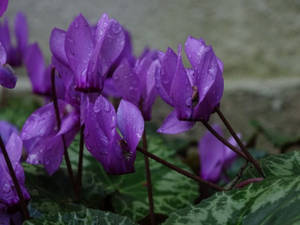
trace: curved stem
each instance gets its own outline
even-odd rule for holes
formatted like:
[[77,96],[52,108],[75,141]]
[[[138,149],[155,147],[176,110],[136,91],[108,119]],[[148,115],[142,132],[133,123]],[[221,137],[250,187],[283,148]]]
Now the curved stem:
[[[59,110],[57,97],[56,93],[55,78],[55,68],[53,67],[51,71],[51,77],[52,91],[53,103],[55,111],[57,123],[58,130],[60,130],[61,126],[61,120]],[[78,192],[75,183],[73,172],[66,144],[65,140],[64,135],[61,136],[62,140],[64,149],[64,156],[67,168],[68,173],[73,187],[76,198],[78,199]]]
[[[151,225],[155,225],[156,224],[155,221],[154,207],[153,198],[152,184],[151,175],[150,165],[148,157],[145,154],[144,156],[145,165],[147,184],[148,197],[149,205],[149,213],[150,215]],[[148,150],[147,139],[146,135],[146,131],[144,130],[142,138],[143,148],[143,149],[146,153]]]
[[211,126],[207,121],[201,121],[204,126],[220,141],[225,145],[228,147],[237,154],[242,157],[246,160],[248,161],[248,159],[246,155],[237,148],[230,143],[222,136],[216,131]]
[[220,110],[218,106],[215,110],[220,118],[221,119],[228,130],[238,144],[243,153],[247,156],[248,159],[254,166],[263,178],[264,177],[265,177],[263,172],[259,164],[252,156],[247,150],[242,142],[233,129],[229,122],[225,117],[221,111]]
[[11,177],[13,181],[14,185],[20,201],[20,204],[23,216],[24,216],[25,220],[28,220],[30,217],[29,211],[28,211],[24,197],[19,183],[14,170],[8,154],[6,150],[6,148],[2,138],[0,134],[0,147],[1,149],[5,160]]
[[138,147],[137,150],[139,151],[148,157],[160,163],[173,170],[174,170],[179,173],[194,180],[215,190],[220,191],[225,191],[226,189],[208,181],[204,180],[198,176],[195,175],[174,165],[166,161],[151,153],[143,150],[143,149]]

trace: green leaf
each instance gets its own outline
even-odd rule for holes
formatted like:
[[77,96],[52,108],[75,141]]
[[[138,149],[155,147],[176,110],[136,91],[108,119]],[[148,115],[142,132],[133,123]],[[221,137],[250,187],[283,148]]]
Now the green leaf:
[[[85,150],[83,180],[84,187],[84,191],[89,202],[89,207],[95,207],[99,202],[92,200],[97,198],[100,189],[108,197],[112,204],[112,206],[116,212],[129,217],[136,221],[141,219],[149,214],[144,161],[144,156],[138,152],[135,164],[135,173],[118,176],[107,175],[100,163],[93,158]],[[158,213],[167,215],[175,210],[192,204],[198,194],[198,184],[194,181],[181,175],[154,161],[150,160],[152,177],[155,213]],[[175,151],[167,146],[164,140],[154,133],[148,134],[148,143],[149,147],[148,151],[159,156],[164,159],[184,169],[189,170],[175,155]],[[78,147],[76,143],[71,148],[73,153],[71,153],[71,161],[77,165],[77,151]]]
[[85,208],[79,211],[69,212],[60,212],[54,215],[48,215],[41,218],[33,219],[24,223],[24,225],[132,225],[136,224],[129,219],[110,212],[106,212],[98,210],[90,209]]
[[[295,152],[283,155],[276,155],[268,157],[262,160],[261,164],[266,175],[266,179],[258,183],[251,184],[242,189],[239,189],[226,192],[220,192],[209,198],[204,200],[199,204],[195,206],[190,206],[172,213],[164,224],[168,225],[170,224],[174,225],[179,224],[199,225],[203,224],[208,225],[212,224],[217,225],[221,224],[236,225],[240,224],[247,225],[255,225],[259,224],[270,225],[291,225],[300,224],[300,160],[300,152]],[[250,176],[250,173],[254,174],[254,169],[249,167],[246,177]]]

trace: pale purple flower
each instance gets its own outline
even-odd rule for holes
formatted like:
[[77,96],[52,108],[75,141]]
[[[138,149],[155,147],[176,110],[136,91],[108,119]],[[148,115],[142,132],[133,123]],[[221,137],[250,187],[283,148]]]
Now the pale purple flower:
[[143,115],[145,120],[151,120],[151,112],[152,106],[156,98],[157,94],[155,83],[155,74],[159,73],[160,69],[159,52],[146,49],[140,57],[139,57],[134,65],[131,65],[129,61],[125,58],[120,64],[113,75],[113,80],[115,88],[123,99],[130,101],[141,109]]
[[[31,82],[32,87],[32,91],[36,94],[48,97],[52,96],[51,73],[52,65],[46,65],[45,60],[38,44],[35,43],[28,46],[24,62],[29,77]],[[65,89],[63,81],[60,76],[56,76],[55,80],[55,84],[58,98],[64,99]]]
[[[197,39],[189,37],[185,43],[185,51],[188,59],[191,65],[191,68],[185,68],[182,62],[182,48],[179,44],[178,51],[178,56],[173,50],[168,48],[162,59],[161,66],[161,71],[156,77],[156,84],[160,95],[165,102],[174,107],[174,111],[164,122],[162,126],[158,131],[162,133],[176,133],[185,131],[191,128],[195,121],[207,121],[214,110],[219,104],[223,93],[224,83],[222,74],[223,72],[223,64],[216,56],[211,46],[207,46],[203,39]],[[178,124],[178,128],[176,128],[176,124]],[[173,125],[170,125],[170,120]]]
[[0,43],[0,85],[2,85],[4,87],[9,88],[11,89],[15,87],[17,81],[17,77],[15,76],[13,71],[11,67],[10,66],[6,64],[7,59],[7,55],[5,50],[1,42]]
[[[207,131],[200,140],[198,147],[198,151],[200,159],[201,168],[200,169],[200,175],[203,179],[208,180],[214,182],[218,182],[220,179],[223,171],[227,169],[233,162],[238,155],[222,143],[212,134],[208,131]],[[222,136],[223,136],[222,130],[220,126],[214,124],[213,128]],[[228,140],[232,145],[237,146],[237,144],[231,136]]]
[[7,9],[8,4],[8,0],[1,0],[0,3],[0,18],[2,16]]
[[79,114],[72,106],[59,99],[58,103],[61,121],[61,128],[58,130],[56,117],[53,103],[50,103],[40,108],[30,115],[23,126],[21,134],[28,157],[26,161],[31,164],[42,164],[50,175],[57,171],[62,161],[64,150],[64,144],[62,138],[62,134],[64,137],[66,146],[69,146],[74,138],[79,129]]
[[28,44],[28,28],[26,16],[22,13],[20,12],[16,14],[15,21],[14,31],[16,39],[16,46],[13,45],[9,26],[8,21],[6,18],[3,23],[0,24],[0,41],[2,44],[7,54],[7,63],[12,66],[14,67],[21,66],[23,62],[26,51]]
[[[19,136],[14,126],[7,123],[1,120],[1,125],[0,134],[3,140],[8,154],[14,170],[22,191],[24,198],[28,200],[30,196],[25,187],[25,177],[23,168],[21,164],[22,151],[23,145],[22,140]],[[1,150],[0,155],[0,178],[1,176],[0,183],[0,214],[4,212],[8,208],[13,206],[19,203],[19,198],[12,179],[8,170],[6,162],[3,155]]]
[[[84,135],[85,139],[86,147],[97,160],[100,161],[107,173],[114,174],[121,174],[134,172],[134,163],[136,156],[136,148],[141,138],[144,128],[144,121],[140,111],[136,106],[126,100],[122,100],[116,113],[114,108],[108,100],[102,96],[99,96],[96,100],[94,104],[92,103],[88,106],[87,113],[88,118],[85,122],[85,131]],[[119,129],[120,135],[118,132]]]

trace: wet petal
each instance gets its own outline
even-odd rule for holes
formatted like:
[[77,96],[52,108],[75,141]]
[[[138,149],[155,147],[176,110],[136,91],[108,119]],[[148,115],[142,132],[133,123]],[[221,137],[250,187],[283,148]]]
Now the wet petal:
[[86,146],[87,148],[95,158],[101,162],[104,157],[111,151],[112,147],[116,134],[116,113],[111,103],[106,99],[100,95],[94,103],[87,104],[87,108],[85,111],[86,116],[85,123],[85,127],[84,134]]
[[23,13],[19,12],[18,12],[15,19],[15,32],[17,44],[17,48],[20,52],[23,56],[24,54],[28,44],[28,28],[27,19],[25,15]]
[[66,35],[66,31],[56,28],[54,28],[51,33],[49,43],[50,49],[53,55],[59,60],[66,65],[68,65],[68,61],[65,50],[65,43]]
[[178,120],[176,111],[171,112],[168,116],[164,121],[162,125],[157,131],[157,132],[167,134],[176,134],[184,132],[189,130],[194,126],[195,122],[184,121]]
[[11,89],[15,87],[17,81],[17,77],[15,76],[13,71],[11,67],[7,66],[2,67],[1,65],[0,67],[0,85],[2,85],[4,87]]
[[[18,164],[21,158],[22,154],[23,143],[22,140],[16,132],[13,132],[10,136],[8,140],[6,145],[6,149],[8,153],[10,159],[12,163],[13,166],[14,164],[14,167]],[[14,169],[16,169],[15,167]]]
[[118,128],[119,128],[124,139],[127,143],[131,151],[135,151],[136,147],[138,144],[142,136],[144,129],[144,121],[143,117],[141,113],[137,107],[131,103],[123,99],[120,103],[117,113],[117,120]]
[[113,79],[114,83],[115,86],[122,96],[125,99],[133,103],[134,104],[138,105],[139,103],[141,93],[140,92],[140,81],[137,75],[133,70],[133,69],[130,65],[126,59],[124,59],[117,69],[113,75]]
[[93,42],[91,29],[88,23],[84,17],[80,13],[80,15],[76,17],[74,21],[70,25],[66,34],[65,43],[65,48],[66,56],[68,60],[70,66],[74,72],[76,76],[76,84],[78,87],[85,86],[86,82],[86,72],[87,68],[93,49]]
[[176,68],[170,91],[170,95],[172,99],[173,104],[177,112],[177,115],[178,119],[183,120],[187,120],[191,119],[192,111],[192,96],[193,92],[191,84],[187,75],[187,73],[182,62],[181,53],[181,46],[179,46],[178,51],[178,56]]
[[[204,135],[199,142],[198,150],[200,158],[201,165],[201,169],[200,173],[202,178],[208,180],[215,182],[220,178],[220,175],[222,171],[224,160],[224,145],[214,136],[208,131],[204,134]],[[221,135],[222,135],[222,131],[220,127],[216,125],[212,127]]]
[[157,74],[155,78],[156,80],[156,85],[159,93],[162,99],[168,104],[172,106],[173,106],[174,103],[170,96],[170,92],[172,81],[174,77],[176,70],[177,60],[177,56],[175,52],[170,48],[168,48],[166,52],[162,58],[161,66],[161,70],[159,74]]

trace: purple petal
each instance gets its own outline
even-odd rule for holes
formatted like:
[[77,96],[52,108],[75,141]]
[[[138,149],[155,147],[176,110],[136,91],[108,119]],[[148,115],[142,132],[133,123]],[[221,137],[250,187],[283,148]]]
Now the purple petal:
[[111,78],[107,78],[106,80],[105,78],[104,86],[104,90],[103,88],[102,94],[105,96],[110,96],[116,98],[121,98],[122,95],[116,86],[113,79]]
[[17,128],[13,125],[9,123],[6,121],[0,121],[0,134],[5,145],[6,145],[7,142],[9,138],[13,132],[18,134],[19,133]]
[[135,152],[136,147],[138,144],[142,136],[144,129],[144,121],[143,117],[141,113],[137,107],[131,103],[125,100],[122,100],[118,108],[117,115],[117,123],[121,133],[122,134],[124,139],[127,143],[129,147],[132,152],[134,151]]
[[51,79],[49,75],[51,75],[46,73],[46,67],[44,59],[41,51],[37,43],[33,43],[35,44],[30,45],[27,50],[25,60],[25,64],[31,83],[33,92],[39,94],[45,94],[50,92],[51,88]]
[[2,25],[1,23],[0,30],[0,41],[5,49],[8,54],[8,50],[9,52],[11,48],[12,43],[11,45],[10,31],[8,21],[5,17],[5,19],[3,23]]
[[139,104],[141,92],[140,94],[140,86],[139,88],[140,81],[136,73],[135,73],[126,59],[125,58],[116,70],[113,75],[113,79],[115,86],[118,90],[124,99],[125,99],[137,105]]
[[[109,26],[106,30],[105,35],[103,38],[103,42],[101,43],[101,47],[100,54],[98,60],[99,65],[100,63],[100,67],[102,70],[102,74],[107,74],[110,68],[118,58],[122,52],[125,46],[126,37],[125,36],[124,31],[121,25],[116,20],[112,19],[111,18],[109,22]],[[97,40],[99,40],[103,37],[100,34]],[[98,33],[98,26],[96,32]]]
[[0,66],[0,85],[1,85],[7,88],[11,89],[15,87],[17,81],[17,77],[14,74],[11,67],[9,66],[3,66],[5,67]]
[[[237,157],[237,154],[231,150],[231,149],[226,146],[224,146],[224,162],[225,160],[224,167],[227,168],[231,166],[231,165]],[[228,142],[234,146],[239,148],[237,142],[233,139],[235,138],[231,137],[228,140]],[[238,136],[241,140],[241,134],[238,134]]]
[[0,18],[2,16],[7,9],[8,4],[8,0],[1,0],[0,7]]
[[86,72],[88,65],[93,49],[93,44],[92,33],[89,24],[81,14],[76,17],[74,21],[70,25],[66,34],[65,43],[65,48],[66,56],[68,60],[70,66],[74,72],[76,76],[76,84],[78,87],[85,86],[86,82]]
[[68,61],[65,50],[65,43],[66,35],[66,31],[56,28],[54,28],[51,33],[49,43],[50,49],[53,55],[54,56],[59,60],[66,65],[68,65]]
[[107,156],[112,148],[116,133],[116,113],[113,107],[109,101],[102,96],[99,96],[94,104],[92,103],[89,104],[85,112],[86,113],[85,128],[84,132],[86,147],[96,159],[103,163],[103,159]]
[[6,51],[1,42],[0,43],[0,65],[2,65],[6,63],[7,57]]
[[72,70],[68,66],[64,64],[54,56],[52,56],[52,65],[55,69],[61,78],[62,78],[65,88],[68,89],[71,84],[72,86],[72,84],[74,80],[74,74]]
[[[215,182],[219,179],[222,171],[224,160],[224,145],[214,136],[208,131],[204,134],[204,135],[199,142],[198,152],[199,152],[200,159],[201,165],[201,169],[200,173],[202,178],[208,180]],[[221,135],[222,135],[222,131],[220,127],[218,126],[213,126],[214,129]]]
[[176,110],[172,111],[164,121],[162,125],[157,131],[157,132],[167,134],[176,134],[184,132],[189,130],[194,126],[195,122],[184,121],[178,120]]
[[10,136],[7,142],[6,147],[9,157],[13,165],[14,165],[18,164],[21,158],[22,154],[23,143],[22,140],[16,132],[13,132]]
[[172,99],[173,104],[177,112],[178,119],[183,120],[188,120],[191,118],[192,112],[192,96],[193,92],[191,84],[188,78],[186,70],[183,65],[181,55],[181,46],[179,46],[178,51],[178,57],[177,62],[176,69],[172,83],[170,93],[170,95]]
[[168,104],[172,106],[173,106],[174,102],[172,100],[170,96],[170,92],[172,81],[174,77],[176,70],[177,60],[177,56],[171,48],[168,48],[166,52],[162,58],[161,66],[161,70],[159,74],[157,74],[155,78],[156,80],[156,85],[159,93],[162,99]]
[[[65,109],[73,111],[69,112],[67,116],[62,120],[61,128],[58,133],[57,135],[62,135],[67,133],[71,130],[78,126],[79,122],[79,116],[78,112],[73,109],[68,109],[68,107]],[[69,106],[71,107],[70,104]]]
[[15,32],[17,44],[17,47],[21,54],[24,55],[28,44],[28,26],[26,17],[23,13],[19,12],[18,12],[15,19]]
[[10,215],[8,213],[2,212],[0,210],[0,220],[2,225],[10,225],[11,224],[10,221]]

